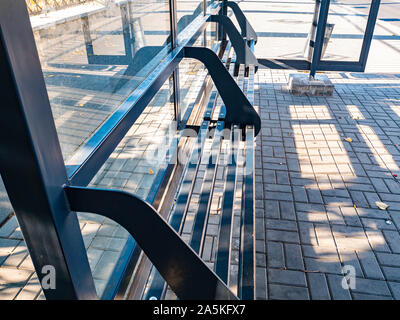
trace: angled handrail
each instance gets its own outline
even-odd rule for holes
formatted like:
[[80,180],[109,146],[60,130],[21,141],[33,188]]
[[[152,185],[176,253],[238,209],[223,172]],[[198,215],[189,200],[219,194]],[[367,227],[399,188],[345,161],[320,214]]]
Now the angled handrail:
[[222,25],[229,38],[236,53],[236,64],[243,64],[247,66],[254,65],[258,68],[258,61],[254,54],[251,50],[246,41],[239,32],[236,28],[232,21],[228,16],[222,15],[212,15],[208,18],[210,22],[215,22]]
[[126,192],[120,191],[67,186],[65,191],[72,210],[99,214],[109,218],[118,223],[130,233],[175,293],[180,299],[233,300],[237,300],[237,298],[224,283],[180,237],[176,231],[162,218],[152,206],[139,198]]
[[223,64],[216,54],[211,50],[207,48],[197,47],[185,47],[184,52],[184,56],[188,58],[193,58],[199,60],[206,66],[225,105],[226,109],[225,126],[229,128],[233,124],[241,125],[243,129],[247,125],[254,125],[255,129],[255,135],[257,135],[261,128],[261,119],[256,111]]
[[237,3],[232,1],[228,1],[224,4],[232,9],[236,18],[241,29],[241,35],[248,41],[254,40],[256,44],[258,40],[258,38],[257,34],[251,25],[241,9]]

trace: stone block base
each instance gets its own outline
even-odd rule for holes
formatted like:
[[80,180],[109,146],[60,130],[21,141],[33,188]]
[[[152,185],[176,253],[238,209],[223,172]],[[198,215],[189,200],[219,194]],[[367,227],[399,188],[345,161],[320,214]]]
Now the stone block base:
[[331,96],[334,90],[334,86],[330,80],[326,75],[317,74],[314,79],[310,79],[308,74],[291,74],[289,79],[288,88],[289,92],[293,94],[303,95],[318,96]]

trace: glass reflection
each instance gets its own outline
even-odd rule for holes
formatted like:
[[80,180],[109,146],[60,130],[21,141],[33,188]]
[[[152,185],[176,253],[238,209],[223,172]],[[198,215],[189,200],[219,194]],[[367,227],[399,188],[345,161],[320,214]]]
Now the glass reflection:
[[71,4],[66,7],[48,6],[46,10],[36,11],[31,10],[31,22],[37,45],[64,158],[68,159],[133,91],[158,64],[170,50],[170,29],[168,0],[130,1],[109,0],[111,1],[63,1]]
[[177,25],[177,29],[178,33],[182,31],[196,18],[200,15],[204,13],[203,8],[203,1],[178,0],[177,1],[177,16],[178,20]]

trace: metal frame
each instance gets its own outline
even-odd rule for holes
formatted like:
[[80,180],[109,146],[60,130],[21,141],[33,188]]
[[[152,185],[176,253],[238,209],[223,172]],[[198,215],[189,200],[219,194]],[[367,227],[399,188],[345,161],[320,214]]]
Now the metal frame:
[[313,51],[310,68],[310,77],[314,77],[318,66],[321,60],[323,44],[324,42],[327,20],[329,12],[330,0],[321,0],[321,3],[317,6],[319,6],[319,14],[316,33],[316,38],[314,42]]
[[365,69],[376,22],[381,0],[372,0],[367,23],[360,54],[358,61],[352,61],[346,62],[322,60],[321,52],[322,54],[326,26],[329,13],[330,0],[321,0],[321,4],[319,10],[319,15],[317,27],[317,31],[313,56],[310,68],[310,77],[314,77],[317,70],[326,71],[348,71],[363,72]]
[[[85,188],[163,84],[174,72],[184,57],[197,59],[205,64],[225,104],[227,124],[253,125],[258,134],[261,124],[259,116],[215,53],[209,49],[190,47],[205,28],[211,15],[200,16],[186,29],[182,39],[159,65],[65,166],[60,147],[26,5],[24,0],[2,0],[0,4],[0,73],[2,112],[0,119],[0,171],[10,199],[12,203],[39,279],[43,279],[42,268],[48,265],[54,266],[56,271],[56,289],[43,289],[47,299],[93,299],[97,297],[77,217],[75,211],[85,211],[104,215],[119,223],[129,231],[178,296],[182,299],[237,299],[215,273],[209,269],[197,255],[159,215],[151,206],[152,198],[147,202],[127,193],[113,190],[102,190]],[[149,225],[163,240],[157,241],[144,232]],[[211,13],[221,9],[217,3],[211,6]],[[133,208],[138,217],[127,214]],[[165,170],[156,178],[162,180]]]
[[381,0],[372,0],[360,55],[358,61],[340,61],[322,60],[322,53],[326,27],[329,13],[330,0],[316,0],[316,4],[312,27],[310,33],[310,42],[309,44],[312,48],[311,62],[307,60],[297,59],[275,59],[259,59],[259,64],[270,68],[279,69],[287,69],[310,70],[310,77],[313,78],[318,70],[321,71],[340,71],[363,72],[365,69],[375,27]]

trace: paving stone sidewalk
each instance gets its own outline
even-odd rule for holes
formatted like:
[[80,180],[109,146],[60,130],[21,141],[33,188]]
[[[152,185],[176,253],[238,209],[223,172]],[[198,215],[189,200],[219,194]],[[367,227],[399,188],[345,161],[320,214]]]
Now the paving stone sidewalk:
[[[284,91],[290,71],[273,71],[264,69],[259,71],[256,78],[256,104],[260,109],[262,120],[262,132],[257,138],[257,151],[256,192],[258,216],[264,213],[266,269],[268,276],[268,299],[400,299],[400,179],[400,147],[400,75],[336,73],[328,75],[336,85],[333,97],[304,97],[294,96]],[[351,266],[355,272],[355,287],[349,290],[342,288],[343,274]],[[375,201],[380,201],[389,205],[388,210],[379,210]]]

